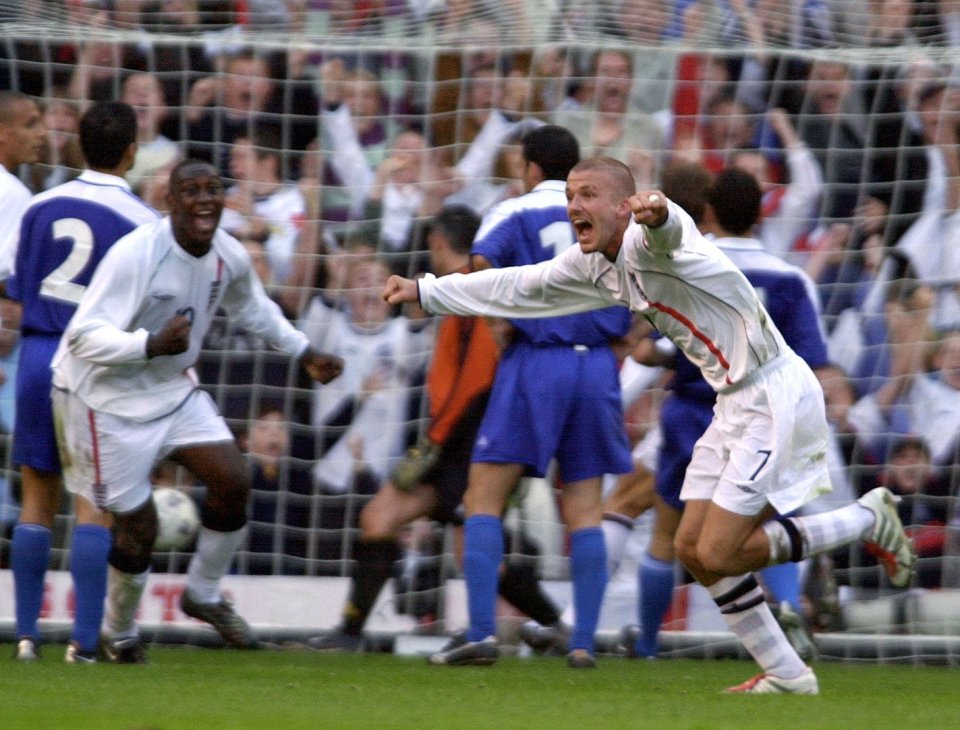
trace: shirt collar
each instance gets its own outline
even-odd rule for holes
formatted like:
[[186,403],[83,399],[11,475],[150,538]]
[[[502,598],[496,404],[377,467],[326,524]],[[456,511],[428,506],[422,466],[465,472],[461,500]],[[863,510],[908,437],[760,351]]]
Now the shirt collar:
[[101,185],[107,185],[121,187],[127,190],[131,190],[130,184],[124,178],[114,175],[100,172],[88,169],[85,169],[81,174],[78,179],[92,184]]

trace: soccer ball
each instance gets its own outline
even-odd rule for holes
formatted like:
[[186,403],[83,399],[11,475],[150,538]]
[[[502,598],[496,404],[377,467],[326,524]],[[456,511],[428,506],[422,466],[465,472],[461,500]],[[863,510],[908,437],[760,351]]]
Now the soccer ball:
[[169,487],[161,487],[153,490],[153,497],[158,515],[158,533],[153,547],[154,551],[181,551],[187,549],[195,538],[200,526],[199,512],[193,499],[181,490]]

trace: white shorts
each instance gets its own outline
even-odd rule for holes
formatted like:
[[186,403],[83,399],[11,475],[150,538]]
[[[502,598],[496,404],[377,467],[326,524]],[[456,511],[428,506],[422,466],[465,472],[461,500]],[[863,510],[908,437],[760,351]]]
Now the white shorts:
[[707,499],[730,511],[746,516],[758,514],[770,503],[781,515],[791,512],[814,498],[831,490],[827,461],[829,431],[825,415],[823,392],[812,370],[795,354],[789,353],[761,367],[751,382],[731,392],[718,394],[711,424],[695,446],[680,495],[682,500]]
[[87,499],[101,509],[117,513],[126,513],[139,508],[151,495],[150,473],[154,465],[179,447],[234,440],[233,436],[208,394],[197,389],[173,412],[161,418],[147,422],[138,422],[89,408],[73,394],[54,389],[52,393],[58,444],[66,489]]

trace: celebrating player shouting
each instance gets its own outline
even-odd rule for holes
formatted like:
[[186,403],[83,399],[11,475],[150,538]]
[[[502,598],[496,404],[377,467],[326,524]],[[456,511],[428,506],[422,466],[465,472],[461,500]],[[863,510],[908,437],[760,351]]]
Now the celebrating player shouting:
[[730,692],[818,694],[817,677],[791,647],[767,605],[753,572],[767,565],[799,560],[863,538],[882,548],[892,583],[906,585],[916,559],[896,512],[893,494],[881,487],[842,509],[805,517],[780,518],[830,488],[826,459],[828,433],[821,387],[810,369],[787,345],[744,275],[699,232],[688,214],[657,191],[636,193],[630,169],[616,160],[600,157],[583,161],[570,172],[566,185],[567,210],[581,244],[554,259],[540,264],[415,281],[392,276],[383,294],[391,304],[419,300],[427,312],[518,317],[566,314],[620,303],[643,315],[694,362],[718,394],[714,419],[695,447],[681,493],[685,508],[676,539],[677,554],[691,573],[707,588],[729,626],[764,671]]

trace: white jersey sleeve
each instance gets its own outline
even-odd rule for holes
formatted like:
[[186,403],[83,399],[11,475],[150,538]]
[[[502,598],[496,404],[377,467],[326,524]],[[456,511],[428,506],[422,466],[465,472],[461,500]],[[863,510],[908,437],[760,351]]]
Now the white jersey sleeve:
[[603,256],[583,254],[579,247],[571,247],[558,257],[537,264],[479,271],[468,274],[449,274],[439,278],[428,275],[418,281],[420,301],[425,310],[438,314],[475,315],[514,318],[532,318],[563,315],[599,309],[615,304],[626,304],[605,286],[597,286],[602,272],[613,265],[603,266]]
[[0,163],[0,207],[2,211],[0,218],[0,281],[8,279],[13,271],[19,236],[20,220],[31,199],[31,194],[28,188],[14,175],[9,172]]
[[134,247],[115,245],[103,259],[76,311],[66,332],[64,341],[72,354],[83,360],[100,365],[119,365],[146,361],[146,342],[150,333],[144,328],[128,329],[134,313],[140,309],[149,280],[144,260]]
[[308,346],[307,337],[292,325],[283,314],[281,309],[267,294],[259,278],[254,271],[249,256],[240,243],[236,241],[235,268],[224,291],[221,303],[228,315],[234,322],[250,332],[260,336],[272,346],[294,357],[301,356]]

